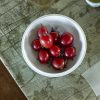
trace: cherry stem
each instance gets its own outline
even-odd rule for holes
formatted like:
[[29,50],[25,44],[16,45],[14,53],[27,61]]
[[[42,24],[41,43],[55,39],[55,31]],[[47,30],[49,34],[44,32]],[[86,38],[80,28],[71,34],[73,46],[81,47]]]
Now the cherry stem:
[[43,27],[43,24],[41,24],[41,27]]
[[54,28],[52,26],[51,31],[51,32],[55,32]]

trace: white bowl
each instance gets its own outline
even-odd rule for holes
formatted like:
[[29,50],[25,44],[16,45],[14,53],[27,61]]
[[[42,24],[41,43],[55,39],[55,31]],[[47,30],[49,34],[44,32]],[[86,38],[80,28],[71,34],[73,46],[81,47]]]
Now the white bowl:
[[91,2],[90,0],[86,0],[86,1],[90,6],[95,7],[99,7],[100,6],[100,2],[98,3]]
[[[86,39],[85,35],[82,29],[79,25],[78,23],[77,23],[72,19],[66,16],[57,14],[48,14],[50,15],[45,15],[35,20],[29,25],[24,34],[22,38],[22,45],[21,43],[22,53],[24,58],[29,67],[33,70],[39,74],[49,77],[58,77],[66,75],[70,73],[76,69],[81,63],[82,62],[84,57],[85,57],[86,51],[87,46]],[[57,29],[57,31],[58,31],[62,34],[64,33],[62,32],[68,31],[66,32],[71,32],[73,34],[74,38],[74,45],[76,48],[76,53],[77,53],[75,58],[71,61],[69,61],[67,67],[63,70],[58,71],[58,70],[53,69],[50,64],[40,64],[37,59],[37,52],[33,50],[32,51],[31,44],[32,40],[35,39],[36,39],[36,31],[38,27],[40,27],[41,24],[45,25],[48,29],[50,31],[52,26],[53,27]]]

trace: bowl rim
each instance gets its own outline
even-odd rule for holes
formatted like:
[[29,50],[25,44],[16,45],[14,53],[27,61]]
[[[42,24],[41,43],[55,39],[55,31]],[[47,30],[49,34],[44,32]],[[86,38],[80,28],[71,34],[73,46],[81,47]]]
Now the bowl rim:
[[[41,75],[49,77],[59,77],[64,76],[72,72],[78,67],[79,67],[79,66],[82,62],[84,58],[86,53],[87,45],[86,38],[83,30],[78,23],[71,18],[67,16],[59,14],[47,14],[49,15],[44,15],[40,17],[33,21],[32,22],[32,23],[30,23],[28,27],[26,29],[23,35],[21,45],[22,55],[25,61],[30,68],[34,71]],[[75,63],[73,67],[63,72],[59,73],[48,73],[41,70],[40,70],[33,65],[27,57],[26,52],[24,48],[24,44],[25,38],[26,35],[24,34],[27,34],[30,30],[32,26],[31,27],[32,24],[33,23],[38,20],[39,19],[47,17],[49,17],[50,16],[57,16],[66,18],[72,22],[77,28],[77,29],[79,32],[80,33],[81,33],[84,39],[84,44],[81,51],[80,55],[81,55],[79,60]]]
[[86,0],[86,1],[90,6],[95,7],[99,7],[100,6],[100,2],[98,3],[93,2],[89,0]]

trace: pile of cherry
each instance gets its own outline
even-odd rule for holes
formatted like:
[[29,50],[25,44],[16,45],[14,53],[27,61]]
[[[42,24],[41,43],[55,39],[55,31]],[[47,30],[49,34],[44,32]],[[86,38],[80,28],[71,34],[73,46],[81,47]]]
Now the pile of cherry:
[[61,36],[59,33],[59,32],[53,30],[49,33],[48,34],[48,30],[45,26],[41,25],[41,27],[39,27],[36,34],[37,34],[38,38],[32,41],[32,49],[36,51],[38,51],[38,56],[37,56],[40,63],[43,64],[50,62],[51,65],[52,63],[53,68],[61,70],[62,68],[63,70],[65,66],[68,62],[68,59],[70,59],[70,60],[74,58],[76,54],[76,50],[74,46],[73,45],[74,38],[72,34],[68,32],[64,32]]

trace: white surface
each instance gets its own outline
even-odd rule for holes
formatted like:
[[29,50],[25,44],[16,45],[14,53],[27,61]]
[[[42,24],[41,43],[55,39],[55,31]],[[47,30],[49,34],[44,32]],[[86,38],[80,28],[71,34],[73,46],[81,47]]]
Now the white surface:
[[[61,15],[57,14],[51,14],[49,15],[45,15],[37,19],[30,24],[26,30],[23,36],[22,41],[21,48],[22,46],[22,53],[24,58],[26,62],[29,66],[32,69],[36,72],[42,75],[49,77],[58,77],[66,75],[70,73],[76,69],[81,63],[83,60],[86,53],[87,44],[86,43],[86,38],[84,33],[81,27],[72,19],[66,16]],[[50,32],[50,27],[58,27],[58,29],[57,29],[61,34],[65,31],[67,31],[73,33],[74,39],[74,44],[76,48],[77,56],[75,58],[68,66],[70,66],[70,69],[66,68],[62,71],[60,71],[54,70],[49,64],[49,68],[47,64],[41,64],[37,61],[36,57],[37,53],[32,50],[31,45],[32,40],[36,38],[36,34],[35,34],[37,29],[40,25],[41,24],[46,25]]]
[[100,6],[100,2],[98,3],[94,3],[89,0],[86,0],[86,1],[90,6],[95,7],[99,7]]
[[82,74],[82,75],[87,81],[93,90],[95,92],[96,96],[100,95],[100,62],[99,62],[94,65],[92,67]]

